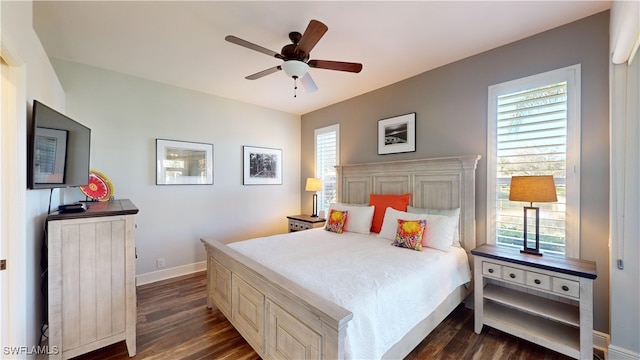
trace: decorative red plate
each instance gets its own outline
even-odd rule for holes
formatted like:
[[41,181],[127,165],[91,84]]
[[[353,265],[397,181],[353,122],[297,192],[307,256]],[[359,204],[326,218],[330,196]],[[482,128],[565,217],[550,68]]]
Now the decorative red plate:
[[95,170],[91,170],[89,176],[89,184],[85,186],[80,186],[80,190],[89,198],[93,200],[100,201],[109,201],[113,194],[113,186],[110,180],[103,174]]

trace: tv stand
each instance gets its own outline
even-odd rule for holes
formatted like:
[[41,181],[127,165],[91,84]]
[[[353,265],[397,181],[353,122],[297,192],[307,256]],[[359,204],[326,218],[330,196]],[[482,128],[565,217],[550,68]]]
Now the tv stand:
[[49,355],[49,359],[68,359],[120,341],[125,340],[129,356],[136,356],[136,297],[135,274],[135,215],[139,211],[130,200],[116,200],[94,203],[85,212],[54,214],[47,216],[48,268],[48,307],[49,349],[57,349],[57,353]]

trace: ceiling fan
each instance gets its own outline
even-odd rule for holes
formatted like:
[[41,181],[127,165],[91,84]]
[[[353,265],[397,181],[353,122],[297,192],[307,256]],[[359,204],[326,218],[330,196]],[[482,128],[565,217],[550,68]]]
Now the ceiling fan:
[[292,43],[284,46],[280,53],[273,51],[231,35],[225,37],[226,41],[275,57],[284,61],[282,64],[256,73],[245,77],[247,80],[255,80],[278,71],[283,70],[290,77],[294,78],[294,90],[297,89],[296,80],[299,78],[307,92],[313,92],[317,91],[317,87],[308,71],[310,67],[315,68],[360,73],[363,64],[357,63],[323,60],[309,60],[310,52],[329,28],[320,21],[315,20],[311,20],[304,33],[294,32],[289,32],[289,38]]

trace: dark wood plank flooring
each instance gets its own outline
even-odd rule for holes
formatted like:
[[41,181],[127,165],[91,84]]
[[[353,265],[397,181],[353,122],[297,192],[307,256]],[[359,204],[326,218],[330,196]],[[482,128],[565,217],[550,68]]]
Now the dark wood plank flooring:
[[[206,275],[204,271],[194,274],[142,286],[137,288],[137,354],[134,359],[259,359],[259,357],[220,312],[206,307]],[[560,354],[486,326],[479,336],[473,332],[473,311],[461,305],[456,309],[426,338],[405,358],[410,360],[427,359],[449,359],[453,360],[468,359],[481,360],[488,359],[529,359],[564,360],[569,358]],[[123,341],[75,358],[79,360],[106,360],[129,359],[125,343]]]

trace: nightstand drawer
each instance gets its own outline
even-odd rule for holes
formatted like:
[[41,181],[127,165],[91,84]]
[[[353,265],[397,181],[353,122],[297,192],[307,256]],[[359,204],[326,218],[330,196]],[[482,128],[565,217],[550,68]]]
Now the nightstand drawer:
[[317,217],[313,217],[308,215],[290,215],[292,216],[287,216],[288,220],[288,231],[291,232],[301,231],[311,229],[322,227],[325,225],[325,219]]
[[525,271],[523,270],[514,268],[506,266],[502,266],[502,279],[505,280],[512,282],[521,284],[525,284],[525,275],[524,277]]
[[291,232],[305,230],[313,228],[311,223],[294,220],[290,219],[289,222],[289,231]]
[[579,282],[574,281],[561,278],[553,277],[552,280],[552,291],[555,293],[561,294],[566,296],[570,296],[575,298],[579,298]]
[[526,285],[530,287],[550,291],[551,289],[551,277],[547,275],[529,271],[526,271]]
[[500,265],[485,261],[485,262],[482,263],[482,267],[483,275],[500,279],[501,277],[501,267]]

